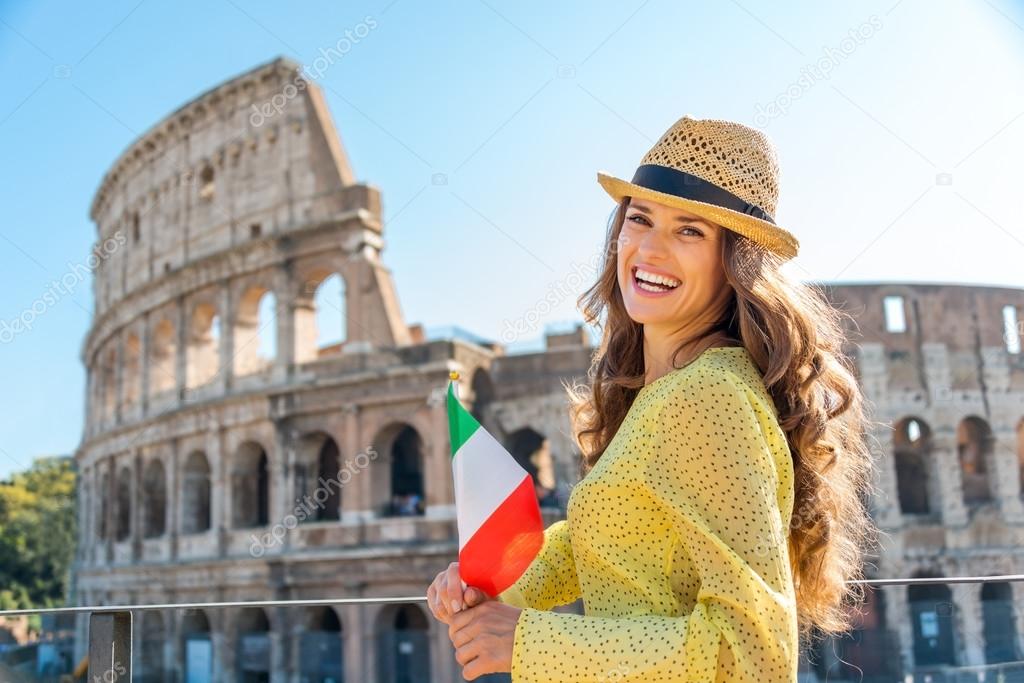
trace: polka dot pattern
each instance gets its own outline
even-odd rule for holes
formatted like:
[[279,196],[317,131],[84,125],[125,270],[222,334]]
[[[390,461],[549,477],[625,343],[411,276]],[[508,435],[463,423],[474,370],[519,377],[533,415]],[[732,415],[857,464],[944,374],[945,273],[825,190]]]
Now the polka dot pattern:
[[[539,555],[519,580],[498,598],[523,609],[515,631],[511,673],[513,683],[640,682],[796,682],[798,666],[797,612],[786,535],[793,504],[793,465],[785,435],[756,365],[744,347],[715,347],[642,388],[622,424],[599,461],[572,490],[566,518],[549,526]],[[586,611],[583,615],[549,611],[582,597]]]

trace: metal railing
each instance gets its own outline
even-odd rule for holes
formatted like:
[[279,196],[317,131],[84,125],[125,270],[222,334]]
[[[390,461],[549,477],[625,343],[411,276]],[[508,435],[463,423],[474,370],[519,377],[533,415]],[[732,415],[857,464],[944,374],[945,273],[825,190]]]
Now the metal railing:
[[[304,599],[250,601],[219,601],[78,606],[0,611],[0,621],[35,615],[88,615],[87,653],[87,681],[110,681],[110,672],[117,672],[117,681],[132,680],[133,615],[139,612],[177,610],[206,610],[260,608],[334,607],[344,605],[375,604],[425,603],[427,598],[423,596]],[[958,681],[1024,680],[1024,661],[964,664],[957,666],[916,666],[914,672],[903,674],[903,681]],[[1024,573],[1005,575],[867,579],[849,582],[879,589],[894,586],[902,586],[1007,583],[1024,581]],[[892,633],[885,629],[864,639],[868,643],[875,643],[866,650],[886,650],[890,656],[897,656],[899,651],[892,641]],[[1024,628],[1024,611],[1013,606],[1016,628]],[[935,635],[921,630],[915,622],[909,631],[916,637],[930,638]],[[963,651],[965,647],[986,648],[982,643],[966,644],[958,642],[956,648]],[[810,682],[820,678],[801,678]]]

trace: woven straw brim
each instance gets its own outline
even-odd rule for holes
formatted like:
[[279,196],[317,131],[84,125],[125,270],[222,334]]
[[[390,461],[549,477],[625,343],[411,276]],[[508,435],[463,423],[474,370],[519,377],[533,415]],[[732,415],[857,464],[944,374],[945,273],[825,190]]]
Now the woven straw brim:
[[616,202],[620,202],[624,196],[629,196],[649,200],[689,211],[746,237],[764,246],[787,260],[796,256],[799,248],[799,242],[790,232],[774,224],[755,217],[708,203],[683,198],[643,187],[601,171],[597,171],[597,178],[599,183]]

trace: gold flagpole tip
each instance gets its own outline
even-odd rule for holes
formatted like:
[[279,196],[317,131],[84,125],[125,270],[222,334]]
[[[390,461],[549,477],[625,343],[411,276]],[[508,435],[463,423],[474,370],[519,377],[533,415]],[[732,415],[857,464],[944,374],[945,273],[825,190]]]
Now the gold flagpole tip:
[[450,371],[449,375],[451,380],[456,382],[459,378],[459,373],[460,372],[452,370],[454,371]]

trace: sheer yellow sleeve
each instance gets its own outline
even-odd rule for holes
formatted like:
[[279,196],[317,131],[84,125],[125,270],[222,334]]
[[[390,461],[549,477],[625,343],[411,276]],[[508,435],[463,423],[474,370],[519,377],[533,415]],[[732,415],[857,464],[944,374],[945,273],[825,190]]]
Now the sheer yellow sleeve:
[[775,457],[766,439],[746,386],[730,371],[694,371],[666,401],[652,428],[650,456],[640,465],[643,488],[665,513],[666,528],[657,532],[676,535],[678,548],[688,556],[699,576],[699,588],[692,611],[680,616],[645,615],[615,618],[523,610],[516,628],[511,672],[513,683],[614,681],[642,683],[670,682],[757,681],[796,683],[798,654],[795,605],[789,574],[787,548],[777,496],[779,480]]
[[567,520],[563,519],[551,524],[544,532],[544,542],[536,557],[517,582],[496,597],[500,602],[523,608],[527,607],[546,610],[552,607],[572,603],[580,597],[580,589],[574,563]]

